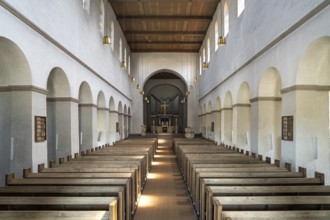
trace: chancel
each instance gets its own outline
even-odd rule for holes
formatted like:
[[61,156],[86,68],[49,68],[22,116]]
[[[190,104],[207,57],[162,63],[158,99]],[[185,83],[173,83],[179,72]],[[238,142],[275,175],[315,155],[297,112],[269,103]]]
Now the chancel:
[[269,0],[265,1],[255,0],[142,0],[73,0],[69,1],[43,0],[26,1],[0,0],[0,219],[68,219],[159,220],[276,219],[330,219],[330,20],[330,0]]

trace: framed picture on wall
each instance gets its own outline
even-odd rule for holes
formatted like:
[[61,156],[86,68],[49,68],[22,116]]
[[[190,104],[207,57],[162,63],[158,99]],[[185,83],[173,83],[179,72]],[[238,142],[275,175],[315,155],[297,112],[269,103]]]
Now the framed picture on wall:
[[119,122],[116,122],[116,132],[119,132]]
[[211,122],[211,132],[214,132],[214,122]]
[[42,142],[46,140],[46,117],[42,116],[35,116],[35,142]]
[[289,141],[293,141],[293,116],[282,116],[282,140]]

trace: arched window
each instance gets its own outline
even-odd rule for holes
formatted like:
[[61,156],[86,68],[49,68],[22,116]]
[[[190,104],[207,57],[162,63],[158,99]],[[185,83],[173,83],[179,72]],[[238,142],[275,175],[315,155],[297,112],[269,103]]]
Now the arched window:
[[203,62],[206,62],[206,51],[204,47],[203,50]]
[[239,17],[244,10],[245,6],[245,0],[237,0],[237,17]]
[[215,46],[215,50],[216,52],[218,48],[218,44],[219,32],[218,27],[218,23],[216,20],[215,25],[215,38],[214,42]]
[[119,45],[119,61],[122,62],[122,38],[120,38]]
[[83,9],[88,13],[86,14],[90,14],[90,0],[82,0],[82,5]]
[[111,45],[111,49],[114,50],[114,23],[115,22],[111,21],[111,33],[110,31],[111,35],[110,33],[111,39],[111,43],[112,41]]
[[105,10],[103,0],[101,0],[100,3],[100,24],[99,22],[100,33],[102,37],[104,36],[105,22]]
[[128,56],[127,66],[127,70],[129,75],[131,74],[131,63],[130,65],[131,61],[130,56]]
[[208,37],[207,42],[207,62],[210,62],[210,55],[211,57],[210,48],[210,40]]
[[199,61],[200,65],[198,66],[200,67],[199,70],[199,75],[203,74],[202,73],[202,68],[203,62],[202,57],[200,54]]
[[224,4],[224,36],[228,36],[227,35],[229,32],[229,12],[227,0]]
[[124,53],[124,57],[123,62],[126,63],[127,66],[127,50],[125,46]]

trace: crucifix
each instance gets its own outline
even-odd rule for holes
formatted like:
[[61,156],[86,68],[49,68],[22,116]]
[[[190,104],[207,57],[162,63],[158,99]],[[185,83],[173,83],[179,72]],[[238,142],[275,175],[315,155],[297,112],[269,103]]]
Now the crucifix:
[[167,102],[163,102],[161,105],[162,110],[163,108],[164,114],[165,116],[166,114],[166,110],[169,106],[169,105],[165,103]]

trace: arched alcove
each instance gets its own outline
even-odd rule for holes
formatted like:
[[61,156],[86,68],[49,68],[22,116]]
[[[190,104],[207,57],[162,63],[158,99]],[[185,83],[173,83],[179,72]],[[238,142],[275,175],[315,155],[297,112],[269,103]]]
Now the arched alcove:
[[65,72],[59,67],[54,67],[50,72],[47,83],[47,88],[48,92],[47,97],[47,130],[48,160],[56,160],[61,157],[65,157],[72,154],[72,145],[71,140],[72,136],[71,123],[71,94],[70,85],[67,77]]
[[109,102],[110,118],[109,116],[110,121],[109,122],[109,126],[110,134],[109,141],[111,144],[116,141],[116,124],[118,121],[118,113],[116,111],[114,98],[111,95]]
[[250,133],[251,125],[251,106],[250,102],[251,96],[250,88],[247,82],[243,82],[240,87],[238,93],[237,98],[237,102],[233,110],[236,120],[234,118],[235,126],[237,128],[233,129],[237,135],[235,135],[236,139],[236,143],[238,147],[243,148],[246,150],[250,151],[250,139],[251,131]]
[[225,143],[225,144],[232,145],[233,139],[233,119],[232,108],[233,110],[232,103],[232,95],[230,91],[227,91],[224,101],[224,107],[222,110],[222,116],[221,120],[223,123],[223,139]]
[[218,95],[215,101],[215,119],[214,132],[214,136],[215,140],[219,145],[221,142],[221,100],[219,96]]
[[212,115],[212,103],[213,102],[209,101],[207,106],[206,115],[206,138],[214,140],[213,139],[213,133],[215,132],[211,131],[212,118],[213,120]]
[[91,146],[93,146],[93,112],[94,107],[93,106],[93,101],[91,89],[88,83],[86,82],[82,82],[79,88],[79,110],[78,108],[79,116],[79,141],[80,145],[79,152],[84,151],[91,148]]
[[259,87],[258,110],[258,153],[271,158],[272,159],[281,159],[281,126],[282,104],[281,93],[282,83],[280,74],[277,69],[273,67],[268,67],[270,68],[266,69],[262,76]]
[[123,133],[123,138],[124,140],[127,136],[128,121],[127,108],[126,104],[124,104],[124,110],[123,114],[124,118]]
[[172,71],[162,70],[163,71],[158,71],[150,76],[145,82],[143,90],[145,94],[143,97],[144,107],[144,123],[147,127],[147,132],[184,132],[184,129],[187,125],[187,104],[188,100],[187,85],[180,75]]
[[100,91],[98,95],[97,102],[97,142],[98,146],[104,145],[106,143],[107,137],[107,116],[108,110],[106,107],[105,95],[104,95],[103,91]]
[[330,100],[329,96],[330,86],[330,36],[324,36],[315,40],[307,46],[301,58],[298,66],[296,80],[297,82],[295,94],[296,98],[296,114],[294,119],[295,127],[294,138],[296,142],[296,165],[306,167],[308,171],[308,176],[312,176],[315,171],[324,172],[326,175],[326,183],[329,184],[330,180],[328,168],[330,164],[328,155],[330,154],[329,146],[330,146],[330,115],[329,104]]
[[202,136],[206,138],[206,104],[204,103],[202,107]]
[[31,85],[31,71],[27,60],[23,52],[15,43],[8,39],[0,36],[0,119],[0,150],[1,154],[0,159],[0,185],[4,185],[4,178],[6,173],[14,172],[18,177],[22,177],[22,169],[28,167],[32,167],[32,160],[33,136],[34,134],[32,116],[32,91],[27,91],[19,86]]
[[117,132],[119,133],[119,140],[123,139],[122,138],[123,126],[123,110],[122,103],[123,102],[119,101],[118,106],[118,128]]

